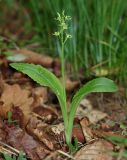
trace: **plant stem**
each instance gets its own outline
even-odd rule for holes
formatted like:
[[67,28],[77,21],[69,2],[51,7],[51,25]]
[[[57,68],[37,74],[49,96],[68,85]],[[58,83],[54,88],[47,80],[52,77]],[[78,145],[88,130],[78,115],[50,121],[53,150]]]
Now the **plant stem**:
[[65,62],[64,51],[64,43],[63,36],[63,32],[62,30],[61,37],[61,70],[62,76],[62,80],[64,91],[64,97],[66,101],[66,92],[65,79],[65,65],[64,67]]
[[66,117],[65,115],[63,116],[64,120],[65,130],[65,134],[66,142],[68,145],[69,147],[71,144],[71,138],[67,135],[69,135],[68,132],[68,127],[69,117],[67,109],[66,96],[66,90],[65,75],[65,61],[64,50],[64,46],[65,44],[63,34],[64,34],[62,29],[61,34],[61,55],[60,53],[61,57],[60,56],[61,60],[61,70],[62,78],[63,90],[64,94],[63,92],[65,103],[64,101],[64,106],[66,113]]

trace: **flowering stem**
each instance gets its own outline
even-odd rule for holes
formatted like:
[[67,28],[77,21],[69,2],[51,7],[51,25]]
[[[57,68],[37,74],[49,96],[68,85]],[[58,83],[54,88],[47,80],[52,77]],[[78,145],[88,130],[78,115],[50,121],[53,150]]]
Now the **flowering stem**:
[[62,80],[64,91],[64,98],[66,98],[66,90],[65,77],[65,63],[64,50],[64,45],[63,36],[63,32],[62,30],[61,37],[61,55],[60,53],[61,57],[61,68]]
[[65,31],[69,28],[68,27],[66,23],[66,21],[70,20],[70,17],[69,16],[65,16],[64,11],[63,11],[61,15],[58,13],[57,12],[58,17],[56,19],[58,22],[58,26],[59,30],[53,34],[58,37],[60,42],[61,48],[60,58],[61,62],[61,74],[62,80],[63,90],[63,94],[60,96],[63,96],[63,102],[61,106],[62,112],[65,128],[65,134],[66,142],[69,147],[70,149],[72,145],[71,144],[71,137],[69,133],[68,134],[69,130],[69,125],[68,127],[69,121],[69,114],[67,110],[66,92],[65,73],[65,59],[64,50],[65,44],[67,40],[67,39],[71,38],[71,35],[67,34],[67,31]]

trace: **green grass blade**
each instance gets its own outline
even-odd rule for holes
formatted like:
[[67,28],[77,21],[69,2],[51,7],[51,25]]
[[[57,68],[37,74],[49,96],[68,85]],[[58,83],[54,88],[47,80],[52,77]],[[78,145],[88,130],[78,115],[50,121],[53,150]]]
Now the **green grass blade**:
[[127,138],[120,136],[106,136],[105,138],[110,141],[114,143],[114,144],[118,144],[127,146]]

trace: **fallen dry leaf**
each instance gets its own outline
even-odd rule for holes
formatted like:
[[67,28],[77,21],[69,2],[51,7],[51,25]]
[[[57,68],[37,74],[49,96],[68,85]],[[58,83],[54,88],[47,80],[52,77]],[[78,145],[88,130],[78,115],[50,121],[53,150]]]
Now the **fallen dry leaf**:
[[80,121],[80,122],[82,129],[86,142],[88,142],[93,139],[94,136],[93,135],[91,128],[88,127],[89,123],[87,118],[85,118]]
[[45,144],[45,145],[48,149],[53,150],[55,149],[55,146],[56,142],[54,138],[46,132],[47,130],[47,124],[43,122],[42,121],[37,119],[37,117],[31,117],[31,118],[28,123],[27,126],[27,130],[31,135],[35,135],[33,136],[35,137],[44,144]]
[[105,113],[98,110],[93,110],[90,112],[89,113],[87,116],[88,117],[90,122],[94,124],[95,122],[95,124],[99,121],[109,116]]
[[76,139],[75,138],[79,141],[77,142],[84,143],[85,141],[85,137],[83,133],[82,128],[80,126],[76,126],[76,124],[73,128],[72,133],[72,139]]
[[92,109],[93,108],[91,103],[88,99],[84,98],[80,103],[79,107],[77,109],[76,116],[80,119],[87,115]]
[[33,109],[33,112],[37,114],[36,116],[42,120],[47,123],[51,123],[58,118],[58,116],[57,111],[56,113],[54,109],[53,111],[53,108],[46,105],[42,105],[44,106],[39,106]]
[[[60,124],[52,125],[48,127],[49,129],[50,134],[54,135],[55,139],[60,143],[61,143],[61,145],[62,147],[64,143],[65,145],[65,136],[64,131],[65,133],[64,128],[64,124],[62,123],[58,123]],[[81,127],[78,126],[80,125],[74,125],[72,132],[72,139],[77,138],[77,139],[79,142],[84,143],[85,141],[85,140]]]
[[15,84],[13,85],[9,85],[5,84],[4,86],[4,90],[1,96],[0,101],[1,102],[0,109],[0,116],[6,118],[7,118],[7,113],[10,111],[12,111],[12,107],[19,107],[22,111],[24,114],[25,118],[24,123],[27,123],[28,118],[31,111],[30,105],[31,106],[33,102],[33,98],[31,97],[30,96],[30,91],[25,89],[21,89],[19,85]]
[[23,128],[24,128],[24,119],[25,121],[23,111],[18,107],[13,107],[11,108],[12,116],[12,120],[16,121],[17,123],[17,125],[18,123],[20,127]]
[[96,141],[92,143],[87,145],[88,146],[85,146],[78,151],[74,157],[77,160],[113,160],[113,158],[110,154],[111,151],[112,153],[113,149],[113,145],[110,143],[104,140],[96,140]]
[[86,117],[88,118],[90,122],[94,124],[95,122],[95,124],[99,121],[103,119],[108,116],[107,114],[98,110],[93,109],[93,107],[90,102],[89,100],[85,99],[84,98],[81,102],[79,107],[78,108],[76,113],[77,117],[81,119],[81,118]]
[[[40,146],[40,143],[36,141],[33,137],[29,135],[24,131],[20,128],[16,127],[14,128],[10,128],[6,129],[7,134],[8,132],[6,139],[7,139],[7,143],[8,143],[15,148],[21,151],[22,150],[26,153],[29,158],[33,160],[40,160],[42,157],[42,159],[49,153],[51,152],[47,150],[42,144]],[[41,154],[40,152],[41,150]]]
[[48,56],[43,54],[39,54],[35,52],[25,49],[21,49],[17,50],[13,50],[14,53],[23,55],[27,58],[24,60],[24,62],[38,64],[42,65],[42,66],[50,68],[51,67],[53,62],[53,58],[52,58]]
[[0,141],[4,141],[6,137],[6,132],[2,129],[0,127]]
[[66,88],[67,92],[70,92],[77,88],[79,85],[79,81],[73,81],[67,78],[66,81]]
[[41,105],[42,105],[47,102],[48,98],[48,94],[47,87],[35,87],[37,88],[33,88],[32,91],[32,95],[34,99],[33,107],[37,107]]
[[59,123],[59,124],[49,126],[48,129],[50,134],[54,136],[52,137],[54,137],[57,142],[58,140],[58,144],[59,142],[61,146],[65,143],[65,139],[64,130],[64,124],[63,123]]

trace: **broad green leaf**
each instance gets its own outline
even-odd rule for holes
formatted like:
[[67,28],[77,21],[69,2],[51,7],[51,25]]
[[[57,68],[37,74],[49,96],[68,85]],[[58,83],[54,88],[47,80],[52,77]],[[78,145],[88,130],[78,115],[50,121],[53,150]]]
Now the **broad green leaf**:
[[24,63],[13,63],[9,65],[11,65],[11,67],[12,67],[19,71],[20,71],[25,74],[26,74],[35,81],[41,85],[49,87],[54,91],[55,94],[56,92],[56,95],[63,94],[63,90],[62,86],[60,82],[57,78],[56,76],[46,69],[39,65],[30,64]]
[[50,71],[39,65],[30,64],[24,63],[14,63],[10,64],[10,66],[23,73],[26,74],[32,79],[41,85],[46,86],[52,89],[52,90],[56,95],[59,101],[61,108],[63,116],[65,117],[67,116],[66,105],[65,97],[63,96],[64,90],[62,86],[62,85],[57,77],[52,73]]
[[73,125],[73,121],[77,108],[78,107],[80,102],[84,96],[90,93],[95,92],[113,92],[117,91],[118,88],[117,87],[115,83],[111,80],[107,78],[103,78],[103,77],[101,78],[97,78],[93,80],[90,81],[86,84],[80,89],[79,90],[74,96],[72,100],[71,106],[70,107],[69,122],[69,133],[71,129],[71,128]]

